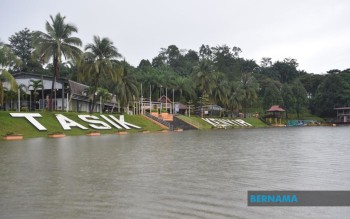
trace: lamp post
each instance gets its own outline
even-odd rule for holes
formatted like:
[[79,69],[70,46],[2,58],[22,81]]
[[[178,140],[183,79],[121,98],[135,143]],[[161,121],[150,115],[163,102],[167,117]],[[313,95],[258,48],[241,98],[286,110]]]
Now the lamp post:
[[[140,100],[141,105],[141,109],[140,112],[141,110],[141,115],[145,114],[143,112],[143,100],[142,87],[142,82],[141,84],[141,93],[140,91],[141,97],[141,102]],[[140,106],[140,105],[139,104],[139,106]]]
[[186,103],[188,103],[188,111],[189,109],[188,113],[189,118],[190,116],[190,112],[191,108],[192,100],[190,100]]
[[174,102],[175,104],[174,100],[175,102],[174,97],[174,89],[172,89],[173,96],[172,103],[172,111],[174,115],[175,113],[175,107]]
[[41,109],[44,109],[45,107],[44,91],[45,87],[44,82],[43,75],[41,75],[42,86],[41,90],[41,94],[42,104],[40,105],[42,105]]
[[160,90],[159,94],[160,92],[159,97],[159,101],[160,99],[159,103],[160,101],[160,113],[162,109],[161,95],[162,85],[160,85]]
[[20,112],[20,89],[18,89],[18,112]]
[[150,110],[149,113],[151,113],[152,104],[151,99],[152,92],[151,91],[151,83],[150,86],[150,92],[149,105],[150,103],[149,110]]

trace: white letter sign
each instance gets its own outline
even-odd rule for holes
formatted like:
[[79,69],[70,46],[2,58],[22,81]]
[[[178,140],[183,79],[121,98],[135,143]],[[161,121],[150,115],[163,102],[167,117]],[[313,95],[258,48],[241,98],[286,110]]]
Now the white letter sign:
[[119,120],[117,119],[112,115],[108,116],[114,120],[114,121],[118,123],[126,129],[131,129],[131,128],[127,126],[129,126],[140,129],[140,127],[126,122],[124,120],[124,115],[120,115]]
[[[111,129],[111,127],[107,124],[103,122],[98,120],[99,118],[97,116],[87,115],[78,115],[79,118],[84,121],[89,123],[93,123],[88,125],[95,129],[105,130],[107,129]],[[89,120],[91,119],[98,119],[96,120]],[[98,125],[92,125],[94,124],[100,124]]]
[[66,130],[70,130],[72,129],[70,128],[75,126],[85,130],[89,128],[87,128],[70,119],[66,117],[61,114],[57,114],[56,117],[59,122],[65,131]]
[[13,117],[17,117],[18,118],[23,117],[25,118],[33,125],[39,130],[42,131],[47,130],[44,126],[39,123],[34,117],[43,117],[38,113],[11,113],[9,114]]

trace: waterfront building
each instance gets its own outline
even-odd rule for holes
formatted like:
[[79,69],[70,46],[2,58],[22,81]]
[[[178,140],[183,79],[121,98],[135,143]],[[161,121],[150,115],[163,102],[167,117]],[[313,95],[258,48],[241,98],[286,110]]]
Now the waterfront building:
[[336,110],[337,114],[337,118],[336,122],[339,123],[343,123],[345,124],[350,123],[350,107],[340,107],[338,108],[333,108]]
[[[18,104],[20,104],[21,111],[31,111],[48,109],[49,97],[51,92],[53,76],[51,76],[32,73],[21,72],[17,73],[14,73],[13,76],[21,90],[19,101],[17,95],[12,98],[7,100],[2,109],[18,109]],[[89,110],[90,99],[91,99],[87,93],[88,86],[65,78],[58,78],[54,84],[54,94],[52,99],[53,103],[53,109],[59,111],[65,111],[88,112]],[[113,94],[112,99],[102,104],[98,99],[94,110],[95,112],[116,110],[117,106],[116,96]],[[42,86],[35,89],[33,86],[33,81],[40,81]],[[9,84],[4,83],[4,87],[10,90]]]

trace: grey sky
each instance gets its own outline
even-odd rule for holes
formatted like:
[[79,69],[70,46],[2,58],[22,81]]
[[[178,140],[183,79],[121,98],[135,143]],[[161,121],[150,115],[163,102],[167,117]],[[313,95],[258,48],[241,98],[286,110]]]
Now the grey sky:
[[242,57],[256,60],[259,65],[261,57],[271,57],[273,61],[282,60],[287,57],[296,58],[299,63],[299,69],[312,73],[324,73],[331,69],[342,69],[350,68],[350,0],[296,0],[292,1],[272,0],[246,0],[242,1],[230,0],[129,0],[125,1],[91,0],[61,0],[57,1],[47,0],[0,0],[1,7],[0,20],[0,39],[8,43],[8,37],[26,27],[32,30],[44,30],[45,21],[49,19],[49,15],[55,15],[59,12],[66,17],[67,22],[75,24],[79,30],[77,36],[81,38],[84,44],[92,42],[93,35],[110,38],[128,62],[137,66],[142,58],[151,60],[157,55],[161,48],[174,44],[181,49],[191,49],[198,50],[201,44],[207,44],[213,46],[225,44],[231,47],[238,46],[243,50]]

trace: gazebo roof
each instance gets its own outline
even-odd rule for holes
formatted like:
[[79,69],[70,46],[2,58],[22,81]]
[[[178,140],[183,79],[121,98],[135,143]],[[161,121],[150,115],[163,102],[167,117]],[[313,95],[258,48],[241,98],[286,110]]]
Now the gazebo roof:
[[158,102],[167,103],[165,102],[169,103],[172,103],[171,99],[167,97],[165,95],[161,96],[159,99],[158,97]]
[[286,111],[282,108],[278,106],[280,105],[275,105],[271,106],[272,107],[268,110],[266,111],[269,112],[284,112]]

